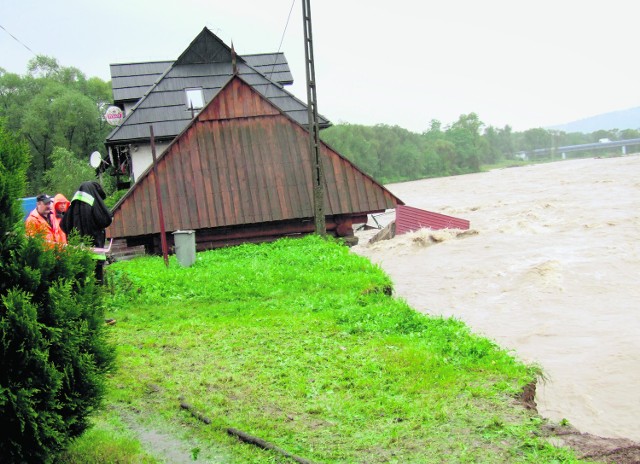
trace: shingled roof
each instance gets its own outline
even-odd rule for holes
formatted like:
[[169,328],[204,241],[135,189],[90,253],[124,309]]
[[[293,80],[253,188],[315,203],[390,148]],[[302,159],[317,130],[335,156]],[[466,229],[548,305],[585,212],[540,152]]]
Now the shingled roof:
[[[110,145],[140,141],[149,139],[149,125],[153,125],[155,137],[160,140],[171,140],[183,130],[192,119],[192,113],[187,106],[184,91],[189,88],[203,88],[205,103],[211,101],[234,73],[233,53],[231,48],[205,27],[175,62],[165,61],[112,65],[114,100],[118,102],[140,100],[129,113],[121,125],[117,127],[107,136],[106,144]],[[237,73],[257,91],[294,120],[303,125],[307,125],[308,114],[306,105],[284,89],[281,84],[292,80],[284,55],[280,54],[237,56]],[[329,127],[331,122],[320,115],[320,127]],[[274,56],[277,60],[274,66]]]
[[110,69],[113,99],[116,104],[127,102],[138,101],[168,69],[173,63],[173,61],[157,61],[155,62],[131,63],[111,64]]

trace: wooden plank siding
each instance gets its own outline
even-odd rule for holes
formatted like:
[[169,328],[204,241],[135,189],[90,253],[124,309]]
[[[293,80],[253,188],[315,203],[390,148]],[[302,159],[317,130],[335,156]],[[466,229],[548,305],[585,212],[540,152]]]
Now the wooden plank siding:
[[[239,76],[234,76],[218,94],[158,158],[157,167],[167,232],[178,230],[212,230],[246,225],[256,232],[259,224],[283,222],[290,229],[293,221],[302,221],[306,231],[313,215],[312,169],[308,148],[308,132],[258,93]],[[404,203],[327,145],[321,143],[321,158],[325,175],[325,212],[327,216],[363,217],[370,213],[383,211]],[[121,238],[151,236],[160,232],[153,171],[150,167],[132,188],[115,206],[113,222],[108,230],[110,237]],[[331,223],[342,223],[341,218]]]
[[212,184],[210,181],[212,174],[209,157],[207,155],[209,149],[204,138],[203,133],[204,125],[195,125],[196,139],[198,146],[198,150],[197,155],[199,156],[201,165],[201,179],[203,187],[199,193],[203,196],[202,203],[206,212],[202,217],[201,227],[207,224],[212,224],[217,222],[216,215],[217,209],[220,204],[220,199],[213,195]]

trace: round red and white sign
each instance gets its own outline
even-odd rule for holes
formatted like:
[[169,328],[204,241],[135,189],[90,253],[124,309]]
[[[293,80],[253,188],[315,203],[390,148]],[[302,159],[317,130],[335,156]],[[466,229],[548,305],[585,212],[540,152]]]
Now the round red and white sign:
[[110,106],[107,110],[104,117],[106,121],[109,125],[115,126],[120,124],[124,118],[124,113],[119,107],[115,106]]

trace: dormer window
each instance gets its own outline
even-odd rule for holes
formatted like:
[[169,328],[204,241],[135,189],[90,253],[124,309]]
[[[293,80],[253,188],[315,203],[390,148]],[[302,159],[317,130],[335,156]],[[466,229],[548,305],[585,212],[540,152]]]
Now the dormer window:
[[185,89],[187,110],[196,109],[200,109],[204,107],[204,97],[202,88],[189,88]]

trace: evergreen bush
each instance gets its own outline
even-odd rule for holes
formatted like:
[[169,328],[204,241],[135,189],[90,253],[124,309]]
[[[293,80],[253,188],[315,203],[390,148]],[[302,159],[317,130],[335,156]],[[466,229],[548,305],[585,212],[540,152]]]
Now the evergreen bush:
[[[105,389],[105,375],[113,367],[115,352],[106,337],[100,289],[95,280],[93,270],[94,264],[89,253],[80,246],[52,247],[39,238],[25,237],[20,200],[25,191],[28,148],[5,130],[0,119],[0,251],[0,430],[0,461],[10,463],[49,463],[89,426],[88,417],[100,404]],[[70,243],[79,243],[77,238]]]

